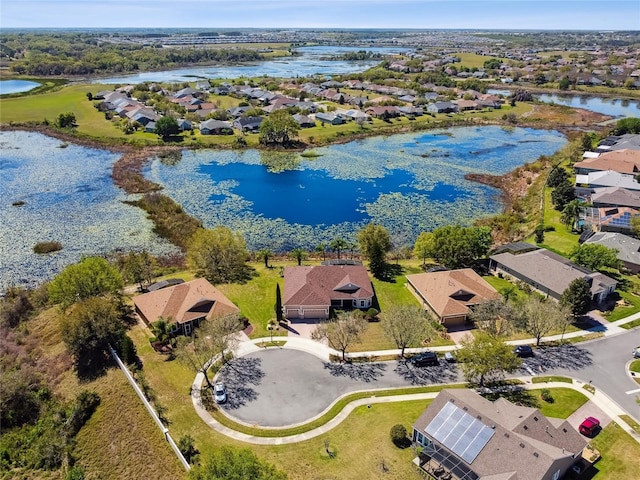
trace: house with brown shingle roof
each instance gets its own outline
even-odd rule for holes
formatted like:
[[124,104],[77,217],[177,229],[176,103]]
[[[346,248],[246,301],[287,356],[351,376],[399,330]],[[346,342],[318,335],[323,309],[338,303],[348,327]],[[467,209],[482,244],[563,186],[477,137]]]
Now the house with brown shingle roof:
[[412,439],[422,447],[421,453],[414,460],[415,464],[430,475],[439,478],[453,478],[459,480],[555,480],[562,478],[581,459],[581,455],[588,442],[565,420],[545,417],[538,409],[516,405],[503,398],[491,401],[469,389],[446,389],[441,391],[413,425]]
[[591,172],[602,171],[615,171],[622,174],[631,175],[637,175],[640,171],[640,150],[623,149],[602,153],[594,158],[588,158],[580,162],[574,164],[575,172],[579,175],[587,175]]
[[372,285],[365,267],[361,265],[322,265],[320,266],[301,266],[285,267],[284,275],[283,313],[287,319],[329,319],[332,309],[367,309],[372,306],[374,294]]
[[200,278],[191,281],[143,294],[133,298],[136,312],[148,326],[161,317],[172,325],[171,333],[190,335],[194,327],[199,326],[202,321],[220,317],[228,314],[239,313],[240,309],[204,278]]
[[488,300],[500,298],[500,294],[471,268],[454,270],[431,272],[407,275],[407,286],[421,302],[424,308],[431,313],[446,327],[464,324],[473,306]]

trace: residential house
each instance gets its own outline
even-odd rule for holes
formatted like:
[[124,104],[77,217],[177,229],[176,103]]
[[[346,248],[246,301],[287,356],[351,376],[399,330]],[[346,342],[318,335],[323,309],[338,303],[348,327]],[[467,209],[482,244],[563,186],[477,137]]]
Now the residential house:
[[329,318],[332,309],[368,309],[373,305],[374,290],[365,267],[361,265],[322,265],[320,266],[303,266],[285,267],[284,275],[283,314],[289,319]]
[[233,121],[233,128],[234,128],[243,132],[254,132],[258,131],[263,120],[263,117],[252,116],[250,117],[244,117],[238,118]]
[[292,117],[298,124],[301,128],[310,128],[316,126],[315,120],[309,116],[305,115],[298,114],[294,114]]
[[576,175],[576,185],[583,185],[593,189],[609,187],[617,187],[626,189],[632,191],[640,191],[640,185],[633,176],[613,171],[597,171],[593,172],[590,172],[586,175]]
[[194,280],[143,294],[133,298],[136,312],[145,323],[149,326],[161,318],[171,324],[171,333],[190,335],[194,328],[198,326],[205,320],[211,320],[228,314],[239,313],[239,309],[217,289],[204,278]]
[[175,98],[180,98],[189,96],[193,96],[197,94],[201,94],[201,92],[200,91],[190,87],[186,87],[176,92],[173,96]]
[[365,113],[373,117],[378,118],[390,118],[400,116],[400,112],[397,106],[377,106],[375,107],[368,107],[365,111]]
[[634,191],[619,187],[605,187],[593,189],[589,197],[589,202],[592,204],[594,208],[617,207],[630,207],[640,209],[640,191]]
[[399,106],[401,107],[397,107],[399,113],[406,116],[411,117],[422,116],[424,113],[423,109],[419,107],[409,106]]
[[431,478],[453,478],[460,480],[556,480],[564,477],[581,458],[588,441],[566,420],[546,417],[536,408],[517,405],[502,397],[492,402],[470,389],[443,389],[413,424],[412,439],[422,448],[413,462]]
[[632,233],[631,220],[632,218],[640,215],[640,211],[629,207],[609,207],[607,208],[592,209],[589,211],[593,214],[594,209],[597,213],[597,223],[589,219],[594,227],[598,230],[604,232]]
[[427,106],[427,111],[431,113],[452,113],[457,112],[457,106],[451,102],[437,101]]
[[479,105],[476,101],[472,100],[467,100],[462,99],[458,100],[453,101],[457,106],[458,111],[462,111],[475,110],[479,109]]
[[457,270],[432,272],[407,275],[407,286],[422,304],[423,308],[433,315],[446,327],[456,326],[464,324],[468,321],[468,317],[474,306],[485,301],[502,297],[499,293],[472,269],[466,268]]
[[555,253],[524,242],[519,242],[498,248],[490,258],[489,268],[495,275],[507,277],[514,280],[522,281],[544,295],[559,300],[572,281],[581,277],[589,283],[593,300],[598,303],[602,302],[616,289],[617,281],[603,274],[586,269]]
[[250,106],[242,106],[240,107],[235,107],[227,109],[227,113],[229,113],[232,117],[236,118],[240,117],[246,113],[248,111],[252,109],[252,107]]
[[212,135],[233,134],[233,128],[230,122],[209,119],[200,123],[200,131],[202,135]]
[[315,114],[315,119],[323,124],[338,125],[345,123],[344,119],[334,113],[329,112],[325,113],[324,112],[320,112]]
[[618,251],[617,257],[624,266],[634,274],[640,273],[640,240],[620,233],[610,232],[599,232],[594,234],[584,241],[584,244],[598,244]]
[[594,158],[588,158],[574,164],[574,169],[577,175],[585,175],[591,172],[600,171],[615,171],[619,173],[630,175],[637,175],[640,171],[640,150],[623,149],[602,153]]
[[179,129],[182,131],[187,131],[192,130],[192,125],[190,121],[185,119],[178,119],[177,121]]

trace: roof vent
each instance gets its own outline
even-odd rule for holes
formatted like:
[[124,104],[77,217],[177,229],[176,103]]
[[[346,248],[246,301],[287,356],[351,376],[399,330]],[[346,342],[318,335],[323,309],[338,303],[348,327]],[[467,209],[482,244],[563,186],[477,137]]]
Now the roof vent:
[[538,421],[539,420],[537,416],[535,416],[532,418],[536,421]]
[[524,430],[528,430],[528,426],[526,425],[523,426]]
[[567,433],[567,430],[568,429],[564,428],[562,429],[564,433]]
[[475,417],[479,420],[482,420],[482,417],[479,415]]
[[523,443],[521,443],[519,444],[521,448],[525,448],[525,444]]
[[505,432],[504,435],[506,438],[510,438],[510,436],[508,432]]
[[535,457],[539,457],[539,454],[536,452],[534,452],[533,455]]
[[468,411],[468,407],[464,406],[463,409],[464,411]]

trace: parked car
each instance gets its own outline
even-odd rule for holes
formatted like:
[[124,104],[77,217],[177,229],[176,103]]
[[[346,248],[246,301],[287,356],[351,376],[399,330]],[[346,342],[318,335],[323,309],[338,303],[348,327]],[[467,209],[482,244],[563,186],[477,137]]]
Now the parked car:
[[444,356],[445,360],[449,363],[455,363],[457,360],[453,353],[451,352],[446,352]]
[[588,417],[579,425],[579,432],[584,435],[591,438],[597,434],[601,428],[599,420],[593,417]]
[[640,346],[637,346],[632,352],[634,358],[640,358]]
[[227,395],[226,386],[222,383],[219,382],[214,385],[214,398],[216,403],[221,404],[226,402],[227,400]]
[[438,365],[437,355],[431,351],[427,351],[414,356],[410,360],[415,366],[419,366]]
[[528,345],[519,345],[514,348],[514,353],[519,357],[529,357],[534,356],[534,353],[532,347]]

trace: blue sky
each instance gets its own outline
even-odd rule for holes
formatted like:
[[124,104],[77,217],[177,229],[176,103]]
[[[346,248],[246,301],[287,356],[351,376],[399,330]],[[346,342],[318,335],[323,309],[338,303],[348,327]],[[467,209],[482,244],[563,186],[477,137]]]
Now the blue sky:
[[27,28],[52,27],[106,27],[111,28],[144,27],[167,27],[226,28],[231,27],[278,28],[425,28],[518,29],[640,30],[640,0],[353,0],[78,0],[0,0],[0,28],[20,27]]

